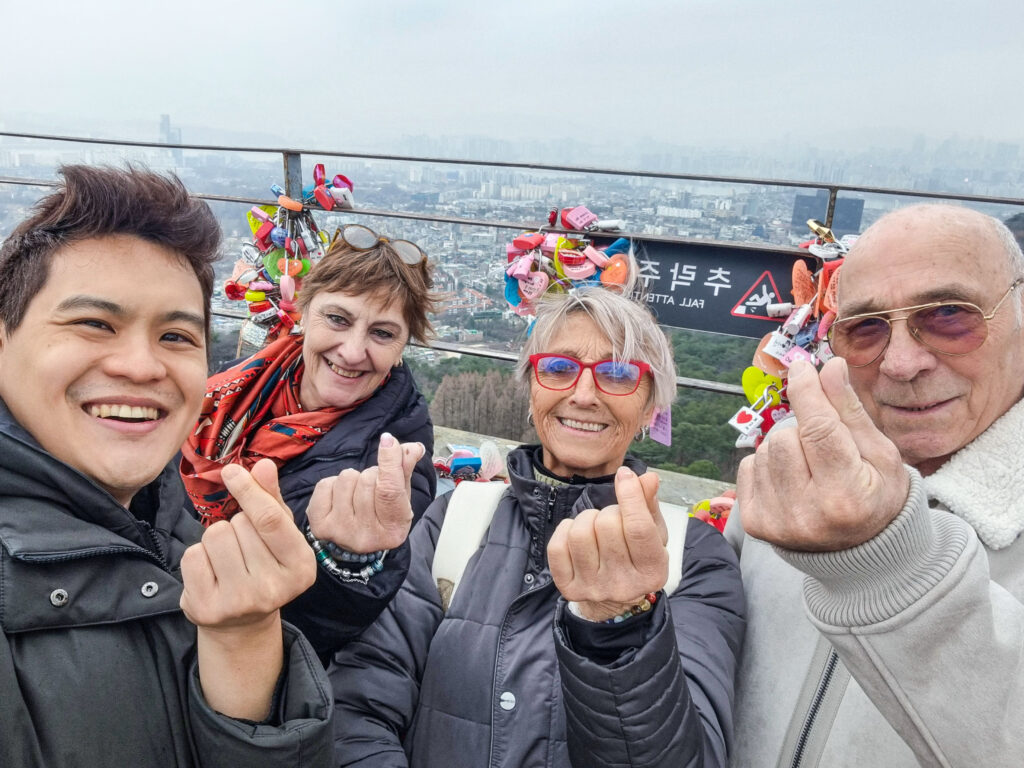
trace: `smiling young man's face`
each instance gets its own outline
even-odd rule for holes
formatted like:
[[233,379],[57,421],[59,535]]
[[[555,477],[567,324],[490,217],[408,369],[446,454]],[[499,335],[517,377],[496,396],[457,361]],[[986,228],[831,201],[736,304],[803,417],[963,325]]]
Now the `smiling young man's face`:
[[198,415],[207,375],[203,293],[196,275],[179,254],[133,236],[120,235],[86,240],[60,249],[51,260],[47,282],[30,302],[23,320],[14,331],[0,330],[0,396],[17,420],[51,455],[86,475],[126,506],[137,491],[154,479],[179,448]]

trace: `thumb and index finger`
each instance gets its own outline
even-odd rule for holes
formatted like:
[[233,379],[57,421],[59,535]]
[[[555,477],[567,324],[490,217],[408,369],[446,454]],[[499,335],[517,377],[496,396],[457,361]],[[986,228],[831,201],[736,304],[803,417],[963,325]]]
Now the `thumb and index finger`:
[[893,446],[874,424],[850,383],[848,364],[841,358],[834,358],[826,363],[819,373],[809,362],[797,361],[789,369],[787,392],[803,443],[812,450],[804,450],[808,467],[814,475],[848,472],[851,466],[863,459],[869,462],[882,451],[891,451]]
[[623,466],[618,469],[615,476],[615,490],[625,538],[632,554],[643,556],[652,542],[652,533],[656,534],[656,546],[664,547],[667,540],[667,529],[661,514],[657,496],[659,478],[654,472],[647,472],[640,477],[627,467]]
[[425,447],[421,442],[401,443],[390,433],[385,432],[381,436],[378,449],[378,465],[381,478],[385,479],[390,484],[405,486],[408,491],[411,477],[417,463],[425,453]]
[[294,525],[292,514],[283,500],[279,486],[277,467],[271,459],[260,459],[249,472],[237,464],[226,465],[221,471],[221,479],[227,489],[239,504],[240,509],[249,519],[258,533],[263,537],[271,536],[280,530],[282,524]]

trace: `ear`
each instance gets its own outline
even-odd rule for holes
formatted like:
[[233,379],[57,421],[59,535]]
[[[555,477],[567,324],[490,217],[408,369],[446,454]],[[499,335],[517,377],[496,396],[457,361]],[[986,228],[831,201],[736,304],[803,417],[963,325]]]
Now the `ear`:
[[641,413],[638,425],[638,428],[649,427],[652,422],[655,409],[655,405],[652,397],[652,401],[646,405]]

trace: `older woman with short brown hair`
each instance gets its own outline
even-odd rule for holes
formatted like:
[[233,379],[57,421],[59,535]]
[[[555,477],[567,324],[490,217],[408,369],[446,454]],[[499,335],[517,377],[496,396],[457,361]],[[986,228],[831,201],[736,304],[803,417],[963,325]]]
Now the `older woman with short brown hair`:
[[[402,581],[408,561],[408,547],[403,545],[411,525],[435,497],[436,477],[432,463],[433,429],[426,403],[401,355],[409,339],[427,341],[433,334],[428,316],[438,298],[432,287],[432,268],[424,252],[409,240],[390,240],[359,224],[340,228],[326,256],[306,275],[296,300],[302,311],[302,333],[282,337],[251,357],[210,378],[199,421],[182,450],[181,474],[198,515],[207,525],[231,517],[237,506],[220,481],[220,470],[233,462],[248,469],[264,458],[276,464],[280,493],[316,551],[322,569],[316,585],[284,611],[303,631],[323,656],[374,618]],[[323,606],[335,604],[339,583],[348,585],[341,614],[329,618]]]

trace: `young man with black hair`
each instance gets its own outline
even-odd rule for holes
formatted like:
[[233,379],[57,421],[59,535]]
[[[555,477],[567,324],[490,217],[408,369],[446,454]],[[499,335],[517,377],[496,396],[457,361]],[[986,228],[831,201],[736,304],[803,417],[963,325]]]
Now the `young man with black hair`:
[[276,471],[270,463],[224,470],[224,481],[243,511],[205,530],[184,512],[184,495],[175,467],[168,465],[197,417],[205,386],[209,307],[220,230],[206,204],[191,197],[178,180],[143,171],[63,167],[64,181],[0,247],[0,619],[0,765],[263,766],[326,766],[331,758],[331,699],[323,669],[303,636],[280,620],[280,608],[314,582],[315,558],[277,492]]

